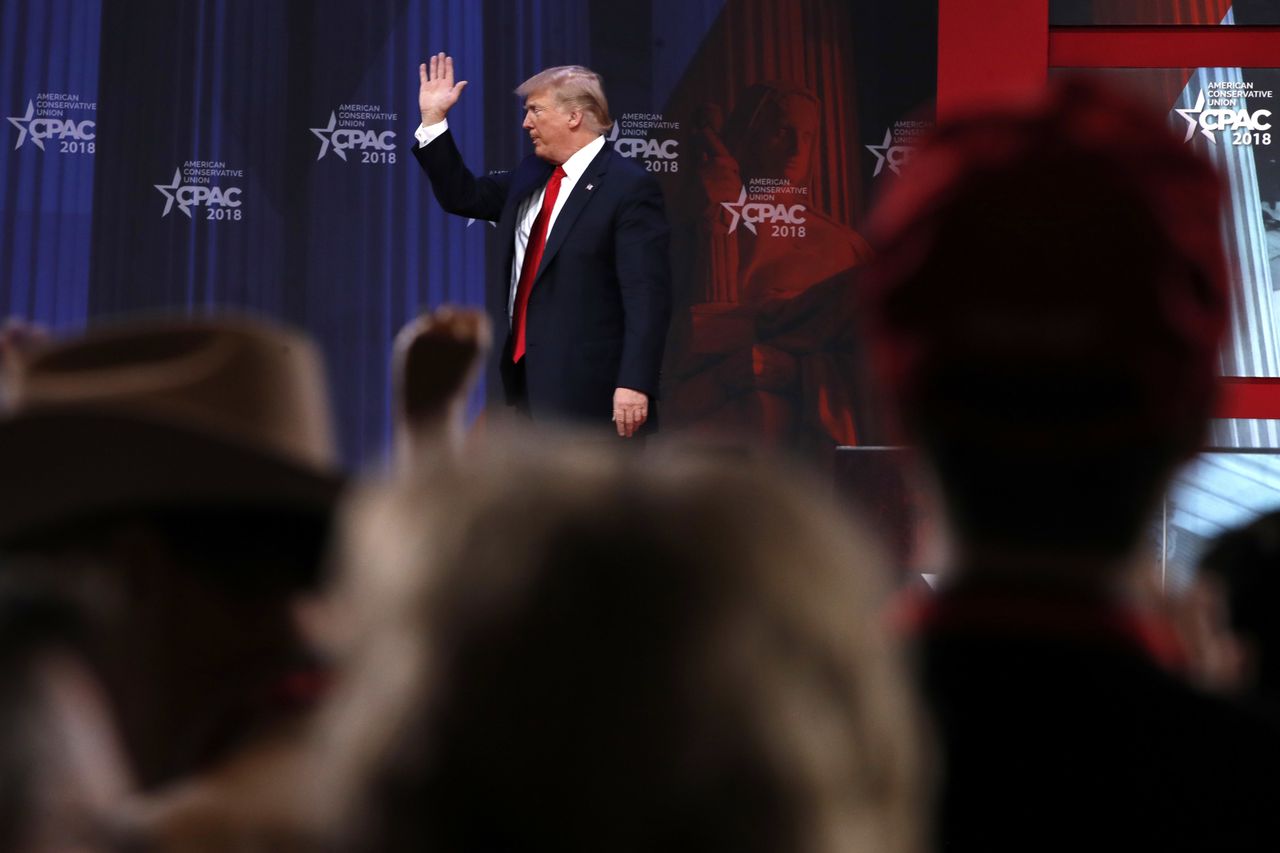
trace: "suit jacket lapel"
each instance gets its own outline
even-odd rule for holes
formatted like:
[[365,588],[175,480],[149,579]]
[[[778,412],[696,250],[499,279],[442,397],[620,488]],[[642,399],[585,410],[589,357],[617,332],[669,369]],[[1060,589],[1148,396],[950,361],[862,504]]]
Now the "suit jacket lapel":
[[503,251],[503,262],[494,279],[498,282],[504,306],[507,298],[514,254],[515,234],[519,225],[518,218],[521,206],[529,197],[544,186],[554,167],[532,155],[521,162],[513,175],[507,198],[507,211],[500,221],[496,236]]
[[543,187],[549,178],[554,168],[551,164],[530,154],[520,166],[513,178],[508,200],[517,209],[529,196]]
[[534,282],[540,277],[563,244],[576,219],[598,189],[606,171],[610,155],[609,147],[607,143],[591,162],[576,183],[569,197],[560,211],[549,235]]
[[510,251],[514,251],[514,234],[519,225],[518,218],[522,204],[532,195],[545,185],[554,167],[534,156],[529,156],[517,169],[513,177],[507,200],[509,208],[499,231],[504,243],[510,246]]

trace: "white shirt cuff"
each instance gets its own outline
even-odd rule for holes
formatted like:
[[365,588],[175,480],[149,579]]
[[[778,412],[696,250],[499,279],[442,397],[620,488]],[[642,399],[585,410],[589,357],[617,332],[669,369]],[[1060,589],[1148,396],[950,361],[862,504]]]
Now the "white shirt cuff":
[[431,125],[420,125],[415,132],[415,138],[418,142],[420,147],[425,147],[441,135],[448,130],[447,120],[443,119],[439,122]]

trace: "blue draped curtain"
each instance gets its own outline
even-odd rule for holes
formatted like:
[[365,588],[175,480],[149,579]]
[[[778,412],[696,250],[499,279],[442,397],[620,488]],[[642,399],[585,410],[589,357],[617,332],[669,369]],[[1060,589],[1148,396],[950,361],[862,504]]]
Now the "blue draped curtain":
[[[88,318],[90,231],[96,140],[96,129],[98,86],[100,3],[96,0],[0,0],[0,113],[6,120],[0,122],[0,317],[16,315],[58,328],[77,328]],[[64,122],[74,122],[75,132],[67,133]],[[55,130],[49,123],[55,119],[61,126]],[[53,134],[40,140],[46,130]]]

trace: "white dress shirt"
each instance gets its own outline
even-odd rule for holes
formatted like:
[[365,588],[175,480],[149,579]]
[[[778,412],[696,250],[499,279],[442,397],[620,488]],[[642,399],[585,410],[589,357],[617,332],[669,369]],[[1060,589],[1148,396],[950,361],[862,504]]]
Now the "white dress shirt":
[[[534,221],[541,209],[545,190],[545,185],[521,204],[517,212],[517,226],[515,232],[515,250],[510,278],[508,305],[508,319],[510,324],[513,315],[516,292],[521,268]],[[565,175],[561,182],[559,193],[549,219],[547,232],[548,238],[559,214],[577,182],[593,159],[603,148],[605,141],[601,135],[597,137],[570,156],[562,165]],[[448,129],[447,119],[429,126],[421,125],[414,134],[421,148],[428,145]]]

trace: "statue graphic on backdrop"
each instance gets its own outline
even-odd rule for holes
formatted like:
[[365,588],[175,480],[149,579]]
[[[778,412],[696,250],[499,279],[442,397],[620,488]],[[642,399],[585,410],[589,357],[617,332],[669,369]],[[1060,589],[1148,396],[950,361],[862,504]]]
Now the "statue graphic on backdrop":
[[816,451],[858,442],[856,321],[854,306],[856,268],[869,258],[869,246],[859,234],[816,208],[812,184],[821,125],[821,103],[813,93],[796,85],[776,82],[755,85],[743,91],[727,120],[716,105],[705,106],[696,123],[698,219],[690,225],[695,234],[693,277],[684,287],[687,307],[673,352],[670,402],[683,426],[762,438],[767,443]]

